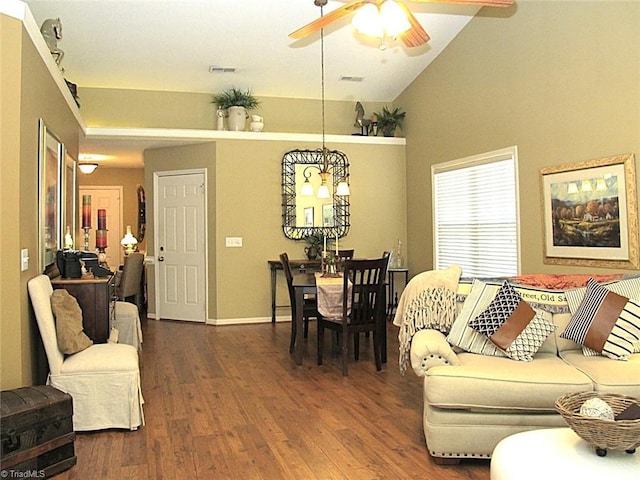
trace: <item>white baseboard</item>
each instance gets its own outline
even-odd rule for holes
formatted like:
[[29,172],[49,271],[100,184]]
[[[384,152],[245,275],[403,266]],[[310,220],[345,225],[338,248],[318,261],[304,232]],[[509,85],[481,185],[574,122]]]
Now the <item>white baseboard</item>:
[[[230,325],[253,324],[267,323],[271,323],[271,316],[267,317],[241,318],[219,319],[208,319],[206,323],[209,325],[219,326]],[[290,322],[292,317],[288,316],[276,316],[276,323],[285,322]]]

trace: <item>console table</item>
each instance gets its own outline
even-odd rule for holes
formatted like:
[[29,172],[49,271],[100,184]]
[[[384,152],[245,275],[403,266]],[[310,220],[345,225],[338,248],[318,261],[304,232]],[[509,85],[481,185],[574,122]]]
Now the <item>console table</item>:
[[58,277],[51,280],[52,287],[56,289],[63,288],[76,298],[82,311],[84,333],[95,343],[106,343],[110,332],[110,321],[115,312],[115,274],[107,277],[92,277],[76,279],[69,279]]
[[[275,323],[276,319],[276,293],[277,271],[283,269],[282,263],[278,260],[268,260],[271,276],[271,299],[272,323]],[[299,271],[300,273],[320,271],[321,267],[321,259],[311,260],[306,259],[302,260],[290,260],[289,261],[292,271]]]

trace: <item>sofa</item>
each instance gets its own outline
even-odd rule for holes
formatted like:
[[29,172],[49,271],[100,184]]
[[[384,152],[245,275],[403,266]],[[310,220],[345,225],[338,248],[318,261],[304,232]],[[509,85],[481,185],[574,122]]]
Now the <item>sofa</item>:
[[[585,300],[585,293],[591,284],[615,290],[620,284],[629,298],[628,306],[640,309],[640,277],[629,279],[620,275],[601,275],[589,281],[590,275],[534,275],[486,280],[461,278],[455,282],[451,281],[460,273],[459,268],[453,272],[426,272],[413,278],[403,293],[393,323],[400,328],[400,367],[402,371],[410,365],[417,376],[423,378],[423,425],[427,448],[436,463],[457,463],[464,458],[489,458],[498,442],[509,435],[528,430],[567,426],[555,409],[555,400],[564,393],[596,390],[640,397],[640,316],[631,340],[630,354],[611,358],[595,352],[573,340],[565,338],[564,332]],[[506,289],[505,285],[533,310],[535,320],[540,322],[543,328],[532,335],[534,345],[524,345],[524,358],[505,354],[507,350],[495,346],[487,335],[464,339],[472,320],[481,317],[497,299],[497,293]],[[453,314],[444,305],[451,302],[443,293],[449,293],[455,287],[455,302]],[[438,292],[438,302],[434,302],[434,292]],[[442,315],[454,319],[443,322]],[[455,333],[463,327],[465,335]],[[419,280],[426,274],[430,281]],[[525,331],[533,324],[532,319]]]

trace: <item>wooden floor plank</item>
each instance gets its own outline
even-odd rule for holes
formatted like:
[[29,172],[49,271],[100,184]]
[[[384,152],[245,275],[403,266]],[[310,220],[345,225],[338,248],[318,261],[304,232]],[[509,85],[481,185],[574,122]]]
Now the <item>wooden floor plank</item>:
[[141,366],[146,425],[133,432],[114,430],[78,434],[76,440],[77,465],[55,477],[61,480],[99,478],[189,479],[290,480],[311,479],[389,479],[489,480],[489,461],[464,461],[458,466],[437,466],[428,455],[422,430],[422,382],[410,371],[404,376],[399,374],[397,330],[390,325],[388,359],[381,372],[375,370],[370,338],[361,338],[359,362],[350,361],[348,378],[342,377],[340,356],[331,347],[329,336],[325,341],[323,366],[316,366],[315,326],[312,321],[308,338],[303,345],[304,363],[298,367],[288,350],[290,325],[286,323],[215,327],[184,322],[143,320],[144,339]]

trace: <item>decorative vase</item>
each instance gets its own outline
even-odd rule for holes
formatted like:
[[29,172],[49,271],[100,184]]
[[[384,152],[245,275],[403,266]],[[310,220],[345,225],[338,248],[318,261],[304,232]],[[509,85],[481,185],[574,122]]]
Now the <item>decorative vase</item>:
[[384,137],[394,137],[395,135],[396,126],[386,126],[381,129]]
[[306,255],[309,260],[314,260],[318,257],[320,253],[318,247],[315,245],[310,245],[306,247],[305,247],[304,251]]
[[249,125],[249,127],[252,132],[260,132],[264,129],[264,124],[263,117],[262,117],[258,115],[251,115],[251,121]]
[[246,122],[247,116],[245,107],[237,106],[233,106],[228,108],[228,126],[230,131],[244,131],[246,128]]
[[216,112],[216,130],[221,131],[225,130],[224,129],[224,112],[222,108],[218,107],[218,108]]

